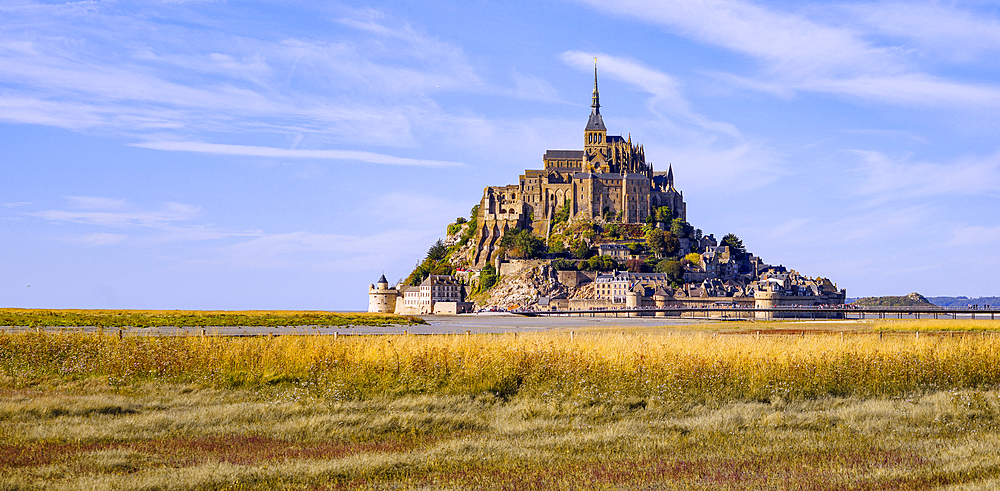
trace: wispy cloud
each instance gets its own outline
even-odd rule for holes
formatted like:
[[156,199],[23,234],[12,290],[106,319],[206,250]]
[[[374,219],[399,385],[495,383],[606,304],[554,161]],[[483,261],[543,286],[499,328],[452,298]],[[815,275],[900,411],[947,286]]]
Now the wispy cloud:
[[656,161],[655,170],[666,170],[668,162],[673,164],[675,175],[679,182],[683,182],[683,188],[690,193],[711,193],[721,189],[728,193],[752,193],[764,186],[775,181],[788,172],[781,169],[781,158],[771,149],[761,143],[747,142],[740,142],[730,145],[719,145],[708,142],[697,142],[689,145],[667,146],[656,144],[646,144],[647,155],[656,155],[669,156],[669,161]]
[[449,167],[463,165],[455,162],[406,158],[363,151],[286,149],[270,147],[174,141],[162,142],[147,142],[131,144],[136,147],[159,150],[176,151],[228,155],[301,159],[347,160],[379,164],[392,165],[432,167]]
[[[159,228],[171,223],[189,220],[197,216],[201,207],[187,204],[168,202],[162,204],[159,209],[151,210],[131,210],[109,211],[87,210],[46,210],[28,213],[29,215],[56,222],[69,222],[81,224],[111,227],[130,227],[134,226]],[[103,198],[88,198],[74,197],[70,200],[77,204],[83,199],[96,201],[114,202]]]
[[[208,5],[143,4],[134,16],[97,2],[82,8],[26,2],[2,8],[8,25],[0,31],[0,121],[55,126],[76,130],[109,132],[137,136],[173,131],[182,134],[200,131],[300,134],[327,141],[390,145],[414,145],[410,119],[439,109],[430,96],[439,91],[482,92],[484,85],[461,49],[410,26],[384,18],[373,11],[341,11],[323,36],[305,38],[273,33],[252,37],[226,22],[229,13]],[[218,19],[208,20],[207,12]]]
[[90,246],[99,246],[115,244],[125,241],[128,237],[122,234],[102,233],[91,233],[78,238],[78,241],[83,244]]
[[238,237],[254,237],[264,235],[258,230],[225,230],[212,225],[195,222],[201,215],[201,206],[166,201],[154,208],[142,208],[125,200],[102,197],[84,196],[66,197],[70,205],[65,209],[53,209],[24,213],[23,216],[30,216],[56,223],[69,223],[89,227],[114,228],[119,232],[88,232],[69,237],[69,241],[91,246],[99,246],[117,244],[151,245],[173,242],[216,240]]
[[992,245],[994,249],[996,244],[1000,243],[1000,226],[991,227],[977,226],[965,226],[955,231],[951,239],[947,242],[946,246],[971,247],[980,247]]
[[116,199],[104,197],[84,196],[67,196],[66,199],[70,201],[71,207],[87,210],[121,210],[127,206],[127,201],[123,199]]
[[[731,188],[738,183],[742,189],[753,189],[773,181],[780,174],[774,152],[761,143],[747,141],[737,127],[729,123],[712,120],[696,112],[682,93],[681,84],[675,77],[631,59],[603,53],[590,53],[572,50],[561,54],[564,63],[581,70],[593,70],[594,57],[598,58],[601,77],[621,81],[649,94],[647,106],[659,121],[659,126],[669,126],[668,132],[658,131],[659,137],[645,144],[648,156],[669,156],[670,160],[653,162],[658,170],[665,170],[670,162],[678,164],[677,175],[684,175],[684,170],[712,169],[711,173],[689,173],[683,178],[689,190],[705,190],[721,187]],[[679,135],[673,145],[666,143],[662,133]]]
[[965,3],[961,5],[949,2],[927,1],[917,1],[903,2],[876,2],[852,3],[837,8],[846,10],[853,18],[878,33],[908,42],[923,54],[930,55],[955,63],[968,63],[978,61],[982,55],[1000,51],[1000,21],[995,16],[995,10],[991,7],[977,10],[975,4]]
[[303,231],[279,234],[267,234],[257,238],[220,248],[214,258],[201,259],[194,262],[201,264],[248,269],[285,267],[306,265],[311,268],[332,271],[358,271],[371,270],[374,266],[398,262],[403,255],[408,255],[414,243],[425,243],[433,238],[426,231],[396,230],[372,235],[317,234]]
[[3,203],[4,208],[16,208],[24,206],[30,205],[33,203],[29,202],[6,202],[8,203]]
[[897,199],[920,198],[942,195],[979,195],[1000,192],[1000,153],[983,158],[968,157],[945,163],[938,163],[914,161],[910,157],[894,158],[879,152],[857,150],[853,152],[860,157],[863,162],[858,171],[864,177],[861,185],[856,189],[857,193],[868,197],[873,204]]
[[515,71],[513,75],[514,83],[513,95],[519,99],[561,103],[564,102],[560,97],[557,90],[546,80],[530,75],[525,75]]
[[389,192],[380,194],[369,201],[364,209],[365,219],[372,222],[385,222],[394,227],[432,230],[444,234],[444,224],[449,223],[458,216],[467,216],[472,205],[467,202],[458,200],[448,196],[441,196],[410,192]]
[[[672,32],[749,57],[759,62],[762,72],[749,76],[724,73],[720,78],[747,88],[785,95],[799,91],[825,92],[896,104],[930,106],[994,107],[1000,105],[1000,88],[990,83],[969,83],[921,72],[909,53],[891,44],[878,44],[866,38],[867,30],[854,26],[839,25],[819,13],[813,18],[806,14],[770,9],[742,0],[624,0],[613,5],[597,0],[580,0],[596,9],[615,15],[627,16],[662,26]],[[891,24],[883,17],[898,11],[904,18],[906,8],[901,4],[882,4],[882,10],[869,10],[869,18],[882,26]],[[970,19],[952,15],[951,19],[965,19],[946,28],[948,33],[956,33]],[[916,25],[926,25],[932,21],[930,14],[925,13],[918,17],[910,17]],[[990,22],[977,22],[975,31],[990,30]],[[900,29],[908,32],[921,32],[909,26]]]
[[593,58],[598,58],[602,75],[630,84],[652,95],[648,103],[649,108],[663,117],[678,118],[687,123],[715,132],[738,138],[741,134],[734,125],[710,120],[694,112],[686,98],[682,95],[679,82],[672,76],[646,66],[635,60],[602,53],[587,53],[579,51],[567,51],[561,54],[564,62],[578,69],[593,69]]
[[980,106],[1000,106],[1000,90],[996,86],[983,84],[957,83],[939,77],[918,73],[906,73],[904,74],[883,76],[877,75],[864,75],[847,78],[816,78],[788,84],[793,89],[842,94],[861,98],[905,105],[921,105],[940,106],[959,105],[965,108]]
[[892,138],[896,139],[901,138],[909,140],[916,143],[927,144],[928,138],[907,131],[872,128],[845,128],[838,131],[847,134],[873,136],[883,138]]
[[833,75],[854,73],[859,69],[880,71],[893,70],[898,61],[892,50],[872,46],[857,37],[853,31],[815,22],[801,15],[768,9],[749,2],[734,0],[623,0],[614,5],[596,0],[581,0],[597,9],[632,17],[669,27],[672,31],[761,60],[770,72],[787,76]]

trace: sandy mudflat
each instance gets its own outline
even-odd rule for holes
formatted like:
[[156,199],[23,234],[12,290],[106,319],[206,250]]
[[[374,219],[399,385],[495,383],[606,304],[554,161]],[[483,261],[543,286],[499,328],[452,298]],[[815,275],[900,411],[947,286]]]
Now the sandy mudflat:
[[[130,328],[125,331],[130,335],[201,335],[202,331],[207,335],[253,336],[258,335],[332,335],[393,334],[462,334],[468,331],[474,333],[540,332],[550,330],[568,330],[601,327],[647,327],[688,325],[706,322],[702,320],[686,319],[607,317],[526,317],[510,314],[468,314],[455,316],[422,316],[429,324],[404,326],[395,325],[382,327],[373,326],[340,327],[314,326],[282,327],[186,327]],[[44,332],[94,332],[102,329],[91,327],[43,327]],[[4,327],[5,332],[35,331],[35,328],[19,327]],[[116,333],[118,328],[106,328],[103,332]]]

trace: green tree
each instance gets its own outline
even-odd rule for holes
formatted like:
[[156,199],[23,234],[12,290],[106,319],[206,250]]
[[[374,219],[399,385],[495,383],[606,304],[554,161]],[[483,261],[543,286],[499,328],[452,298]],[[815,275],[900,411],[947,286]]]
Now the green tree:
[[572,204],[572,199],[566,199],[563,206],[556,212],[553,218],[553,223],[568,222],[571,212]]
[[661,254],[664,257],[668,257],[676,255],[680,249],[680,243],[678,238],[671,232],[666,232],[663,234],[664,240],[664,244],[665,246]]
[[456,245],[460,247],[465,246],[472,237],[477,233],[477,229],[479,205],[477,203],[471,210],[469,224],[466,230]]
[[693,266],[700,267],[702,259],[700,254],[696,253],[689,253],[682,259]]
[[600,270],[605,271],[611,270],[615,270],[620,268],[620,266],[612,257],[604,255],[605,256],[599,256],[594,259],[597,259],[600,266]]
[[448,261],[440,261],[435,263],[431,266],[430,273],[432,275],[451,275],[454,273],[454,269]]
[[645,235],[646,244],[648,249],[655,254],[661,255],[661,251],[665,248],[664,236],[663,231],[656,228],[649,228]]
[[734,234],[730,233],[723,237],[720,245],[729,247],[731,254],[738,260],[743,260],[746,256],[746,250],[741,239]]
[[646,263],[644,261],[637,259],[631,259],[626,261],[625,268],[630,272],[637,273],[644,272],[648,271]]
[[688,223],[680,218],[676,218],[670,222],[670,230],[676,237],[681,238],[689,238],[693,231],[693,227]]
[[425,261],[416,265],[415,268],[407,278],[406,283],[412,286],[417,286],[427,278],[430,274],[433,266],[433,262]]
[[661,257],[668,257],[676,254],[680,247],[680,243],[676,236],[670,232],[664,232],[652,227],[646,234],[646,243],[649,250]]
[[430,275],[450,275],[454,273],[454,268],[447,258],[448,254],[448,248],[444,245],[442,240],[438,239],[429,249],[425,258],[421,263],[417,264],[415,268],[407,278],[406,283],[413,286],[419,285],[425,279]]
[[612,257],[604,255],[606,256],[596,256],[581,262],[580,267],[581,269],[591,271],[606,271],[620,269],[618,264]]
[[656,267],[656,272],[665,273],[670,281],[674,284],[684,281],[683,280],[684,269],[680,262],[674,259],[666,259],[659,262]]
[[497,282],[499,278],[495,267],[490,264],[486,264],[481,270],[479,276],[479,282],[475,288],[474,294],[487,291],[493,287]]
[[567,238],[561,234],[553,234],[549,236],[548,243],[548,253],[562,253],[568,250],[565,243]]
[[655,215],[654,220],[657,222],[670,223],[673,219],[673,212],[669,206],[662,206],[655,209]]
[[551,265],[553,269],[557,270],[565,270],[569,271],[576,270],[577,268],[576,264],[572,261],[560,258],[552,261]]
[[438,261],[446,257],[448,252],[447,248],[443,243],[441,239],[439,239],[429,248],[426,258],[431,261]]
[[505,249],[510,257],[522,259],[539,257],[545,246],[543,241],[536,237],[529,231],[525,229],[513,229],[505,233],[500,242],[500,246]]
[[573,249],[573,254],[575,258],[580,259],[584,259],[588,257],[592,251],[585,241],[579,239]]

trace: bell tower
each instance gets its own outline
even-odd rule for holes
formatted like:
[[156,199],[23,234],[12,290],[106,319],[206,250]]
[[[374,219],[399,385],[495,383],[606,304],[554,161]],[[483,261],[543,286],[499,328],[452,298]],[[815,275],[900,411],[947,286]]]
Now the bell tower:
[[584,158],[584,172],[608,172],[608,156],[607,131],[599,110],[600,106],[599,99],[596,58],[595,59],[595,75],[592,99],[592,110],[585,131]]

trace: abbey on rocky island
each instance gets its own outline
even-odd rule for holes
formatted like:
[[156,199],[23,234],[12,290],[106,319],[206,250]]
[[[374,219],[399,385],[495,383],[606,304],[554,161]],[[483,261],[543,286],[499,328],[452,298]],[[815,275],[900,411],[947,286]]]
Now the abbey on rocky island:
[[610,223],[642,224],[654,209],[669,206],[675,217],[686,221],[686,207],[682,193],[675,188],[672,167],[668,166],[667,171],[655,172],[651,162],[647,162],[643,146],[632,142],[630,136],[608,135],[600,110],[596,65],[591,110],[585,130],[583,150],[547,150],[543,156],[543,170],[530,169],[520,176],[518,184],[486,187],[479,208],[476,236],[475,266],[481,266],[491,262],[504,232],[515,228],[530,229],[537,237],[547,237],[556,212],[568,206],[568,221],[587,220],[602,217]]
[[461,217],[448,226],[448,237],[437,242],[406,280],[391,288],[384,276],[369,286],[369,311],[403,314],[459,314],[479,307],[492,309],[563,310],[659,309],[655,315],[666,315],[669,307],[701,308],[721,304],[762,309],[753,315],[761,319],[818,315],[782,308],[844,304],[847,292],[825,277],[810,278],[780,265],[770,265],[745,249],[739,237],[729,233],[721,242],[688,224],[684,195],[675,188],[672,165],[657,173],[646,159],[644,148],[627,137],[608,134],[601,114],[596,65],[591,112],[583,133],[583,150],[546,150],[541,169],[526,169],[515,185],[487,187],[468,220]]

